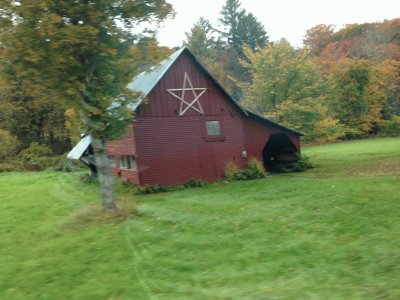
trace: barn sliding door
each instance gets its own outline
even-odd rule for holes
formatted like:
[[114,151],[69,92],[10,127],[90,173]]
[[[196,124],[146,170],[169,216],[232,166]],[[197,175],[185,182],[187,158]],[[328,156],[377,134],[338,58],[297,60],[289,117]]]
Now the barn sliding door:
[[216,169],[215,158],[214,149],[207,147],[200,147],[199,152],[201,168],[202,179],[208,181],[213,181],[217,179],[216,176]]

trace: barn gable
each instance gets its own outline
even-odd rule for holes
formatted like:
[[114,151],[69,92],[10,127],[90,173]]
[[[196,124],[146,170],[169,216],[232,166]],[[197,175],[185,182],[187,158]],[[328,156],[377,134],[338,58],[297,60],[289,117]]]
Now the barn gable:
[[[232,107],[232,109],[248,117],[248,114],[226,91],[185,46],[163,61],[158,65],[145,72],[138,75],[128,86],[131,90],[142,92],[147,99],[152,98],[153,103],[148,103],[152,106],[152,110],[147,113],[158,115],[165,115],[171,112],[171,108],[176,108],[172,110],[174,114],[179,116],[180,109],[176,110],[177,104],[180,104],[178,98],[180,90],[186,83],[186,88],[200,89],[195,91],[197,94],[202,89],[206,89],[204,96],[224,98]],[[135,110],[142,105],[146,103],[146,99],[141,99],[135,107]],[[200,96],[199,101],[202,108],[204,97]],[[202,112],[203,115],[216,113],[215,112]],[[169,90],[169,95],[164,94]],[[188,111],[192,112],[191,106]],[[213,104],[209,102],[204,105]],[[168,112],[163,110],[164,107]]]

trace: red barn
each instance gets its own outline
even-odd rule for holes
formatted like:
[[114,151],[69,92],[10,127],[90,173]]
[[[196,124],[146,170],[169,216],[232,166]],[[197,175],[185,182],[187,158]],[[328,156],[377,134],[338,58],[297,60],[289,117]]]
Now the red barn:
[[261,161],[268,171],[282,157],[300,152],[300,138],[301,134],[266,119],[241,107],[197,60],[187,48],[182,48],[158,65],[139,75],[127,86],[131,89],[142,92],[147,99],[138,102],[135,108],[135,119],[129,130],[129,136],[107,143],[107,150],[113,162],[113,174],[127,181],[141,185],[151,184],[170,185],[182,184],[193,178],[209,181],[223,178],[225,164],[231,161],[245,169],[247,159],[254,157]]

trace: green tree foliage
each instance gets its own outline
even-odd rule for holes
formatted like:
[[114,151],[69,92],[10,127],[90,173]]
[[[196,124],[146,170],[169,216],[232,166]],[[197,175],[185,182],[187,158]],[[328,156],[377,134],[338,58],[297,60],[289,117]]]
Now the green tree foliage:
[[354,23],[356,24],[349,24],[345,25],[342,29],[338,31],[333,35],[333,39],[338,41],[349,40],[356,38],[358,38],[366,34],[366,33],[372,25],[367,23],[360,24]]
[[248,69],[251,76],[251,83],[238,83],[245,93],[243,103],[247,108],[289,127],[306,134],[304,140],[311,140],[328,141],[344,136],[345,128],[339,124],[338,120],[329,115],[326,100],[327,87],[320,68],[314,61],[310,59],[308,51],[304,49],[294,49],[287,41],[283,40],[254,53],[251,49],[245,49],[246,60],[242,61],[243,66]]
[[135,75],[147,70],[148,68],[157,64],[170,55],[175,51],[167,47],[160,46],[154,34],[149,36],[143,36],[131,46],[128,52],[128,57],[130,57],[131,62],[131,66],[134,67],[134,73]]
[[369,105],[366,92],[369,81],[370,67],[367,61],[363,60],[342,59],[334,68],[330,76],[332,83],[332,89],[330,93],[331,97],[330,102],[330,108],[334,116],[338,118],[342,123],[356,130],[362,131],[361,122],[362,118],[368,115]]
[[64,126],[64,109],[60,103],[53,101],[52,97],[53,93],[33,86],[26,81],[11,81],[8,86],[0,88],[0,128],[7,130],[17,137],[20,142],[20,148],[25,149],[33,142],[37,142],[46,145],[52,149],[54,153],[59,154],[64,153],[71,145],[67,131]]
[[382,104],[382,119],[385,120],[391,119],[394,116],[400,116],[400,61],[392,59],[386,59],[374,66],[374,71],[372,74],[371,85],[373,86],[371,92],[375,95],[379,95],[383,101],[379,102]]
[[218,44],[214,35],[215,34],[215,30],[212,26],[208,20],[201,17],[193,26],[190,31],[185,33],[186,39],[184,42],[184,46],[188,47],[192,52],[194,54],[198,57],[202,59],[209,57],[214,54],[214,59],[216,59],[215,54],[216,49]]
[[167,17],[173,8],[163,0],[149,1],[114,0],[106,1],[72,1],[26,0],[16,1],[0,0],[0,8],[0,40],[2,47],[0,51],[1,69],[9,78],[28,81],[35,85],[43,86],[55,92],[54,101],[66,99],[67,105],[82,110],[87,127],[94,138],[95,155],[103,201],[104,210],[112,210],[116,208],[113,191],[111,176],[104,147],[105,141],[122,134],[132,116],[126,105],[135,99],[126,87],[135,70],[129,67],[135,61],[128,54],[134,37],[132,29],[141,22],[156,21]]
[[296,102],[289,100],[284,102],[277,107],[276,112],[272,114],[272,118],[281,120],[279,121],[289,128],[296,130],[305,134],[302,138],[303,141],[308,142],[314,141],[319,142],[330,142],[345,137],[349,132],[347,127],[340,123],[338,119],[330,116],[327,105],[325,103],[325,99],[321,97],[322,98],[306,98]]
[[8,131],[1,129],[0,130],[0,162],[3,162],[11,158],[16,154],[18,149],[19,149],[19,142],[16,136],[13,135]]
[[215,29],[211,25],[209,21],[201,17],[193,26],[190,31],[186,33],[186,41],[184,41],[184,46],[188,47],[199,60],[229,92],[233,93],[235,88],[234,83],[229,79],[228,75],[230,74],[227,68],[228,62],[232,60],[228,58],[229,54],[224,47],[224,45],[221,40],[216,37],[217,33]]
[[221,60],[224,64],[224,68],[226,71],[225,77],[231,78],[233,79],[228,90],[230,90],[234,98],[240,100],[242,97],[242,92],[239,87],[234,85],[233,81],[236,80],[248,82],[249,78],[245,69],[239,64],[239,60],[245,58],[243,51],[243,47],[247,47],[255,51],[258,47],[263,48],[268,42],[268,37],[263,25],[260,23],[252,13],[247,13],[245,9],[241,8],[241,4],[239,0],[227,0],[220,13],[219,23],[221,28],[219,31],[221,41],[223,42],[224,48],[224,53]]
[[399,137],[400,135],[400,116],[394,116],[389,120],[388,120],[383,123],[383,131],[384,135],[389,136],[395,137]]
[[87,131],[85,124],[78,110],[74,108],[70,108],[66,110],[65,109],[64,116],[64,126],[71,141],[72,145],[76,145],[79,141],[81,139],[81,135]]
[[260,23],[252,13],[247,13],[246,10],[241,8],[241,4],[239,0],[227,0],[220,13],[222,15],[219,19],[222,29],[220,32],[221,36],[229,47],[231,47],[241,56],[243,52],[243,47],[246,46],[254,50],[258,47],[263,48],[269,40],[263,25]]
[[242,60],[242,65],[248,70],[251,75],[251,83],[238,83],[244,92],[244,98],[243,102],[251,109],[258,113],[264,114],[273,113],[276,111],[278,105],[288,100],[296,102],[302,99],[319,97],[323,89],[321,74],[317,65],[308,59],[308,52],[304,50],[300,50],[293,48],[286,40],[282,40],[254,53],[251,49],[245,49],[246,60]]

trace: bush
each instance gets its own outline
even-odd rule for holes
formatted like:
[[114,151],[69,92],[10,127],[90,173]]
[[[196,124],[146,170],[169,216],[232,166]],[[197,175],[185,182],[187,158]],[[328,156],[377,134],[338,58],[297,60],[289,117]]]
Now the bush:
[[248,170],[252,177],[251,179],[264,178],[268,176],[268,175],[263,165],[260,161],[253,157],[253,158],[250,159],[248,163]]
[[382,129],[382,133],[386,136],[392,137],[396,137],[400,136],[400,116],[393,116],[391,119],[385,122]]
[[155,193],[166,192],[168,191],[167,187],[160,185],[144,185],[146,186],[139,187],[137,191],[135,192],[138,194],[151,194]]
[[69,159],[64,155],[58,156],[53,156],[53,153],[49,147],[33,142],[28,148],[20,152],[17,158],[20,160],[23,166],[23,169],[30,171],[39,171],[50,168],[57,171],[69,172],[78,170],[81,168],[79,162],[76,162]]
[[189,179],[184,185],[185,188],[192,188],[203,187],[207,185],[208,183],[204,181],[197,179]]
[[298,161],[294,163],[289,164],[285,163],[286,164],[279,165],[274,168],[276,172],[288,173],[297,172],[301,172],[314,167],[309,158],[310,157],[308,157],[304,155],[300,155]]
[[156,185],[150,185],[138,186],[133,184],[127,183],[123,183],[122,185],[124,189],[133,192],[133,193],[138,195],[151,194],[159,193],[176,191],[185,189],[186,188],[190,188],[203,187],[207,185],[208,183],[198,179],[189,179],[184,185],[168,186],[159,185],[155,184]]
[[19,153],[19,157],[22,159],[29,160],[34,160],[40,158],[48,157],[53,155],[52,150],[48,147],[44,145],[39,144],[36,142],[32,142],[28,148],[23,150]]
[[17,170],[13,164],[11,163],[2,162],[1,164],[0,162],[0,173],[4,172],[8,172],[15,171]]
[[29,171],[38,171],[43,170],[50,167],[51,158],[50,158],[53,154],[50,148],[44,145],[41,145],[36,142],[32,142],[28,148],[24,150],[19,153],[18,158],[21,159],[25,169]]
[[263,178],[267,177],[267,173],[264,168],[261,162],[259,161],[255,158],[251,158],[248,163],[248,168],[244,170],[240,169],[234,162],[228,162],[225,166],[225,178],[229,180],[247,180]]
[[98,181],[97,177],[90,176],[92,175],[88,173],[86,173],[80,176],[81,183],[82,182],[86,184],[97,184],[98,182]]
[[169,192],[181,190],[185,188],[183,185],[170,186],[156,185],[146,185],[142,187],[138,187],[135,193],[136,194],[140,195],[147,194],[152,194],[156,193]]
[[225,164],[224,173],[225,178],[229,180],[241,180],[241,174],[242,170],[232,161],[229,162]]
[[79,161],[76,161],[69,159],[64,155],[62,156],[58,156],[49,158],[48,164],[48,168],[49,167],[56,171],[67,172],[71,172],[79,170],[82,168]]
[[11,159],[16,153],[20,144],[17,138],[14,136],[8,131],[0,129],[0,161],[3,161],[7,159]]

